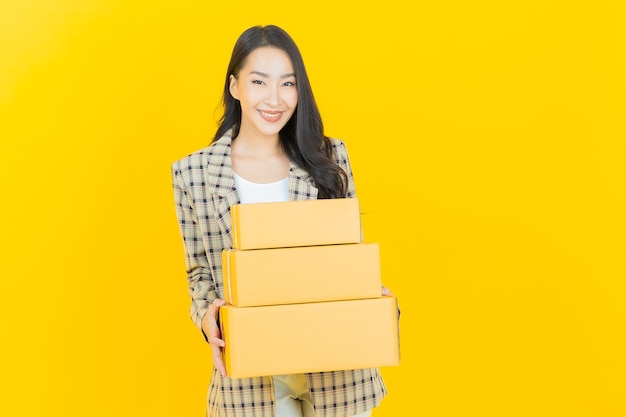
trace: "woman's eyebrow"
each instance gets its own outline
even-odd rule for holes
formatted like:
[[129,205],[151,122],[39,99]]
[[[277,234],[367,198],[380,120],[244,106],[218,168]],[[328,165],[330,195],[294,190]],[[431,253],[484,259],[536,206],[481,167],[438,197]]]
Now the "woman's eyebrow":
[[[254,70],[250,72],[250,75],[255,74],[264,78],[269,78],[270,76],[270,75],[260,71]],[[295,73],[288,73],[280,76],[280,78],[284,78],[295,77]]]

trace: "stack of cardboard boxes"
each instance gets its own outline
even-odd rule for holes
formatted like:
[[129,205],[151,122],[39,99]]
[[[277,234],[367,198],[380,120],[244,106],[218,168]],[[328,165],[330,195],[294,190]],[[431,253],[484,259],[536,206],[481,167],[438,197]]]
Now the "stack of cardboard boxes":
[[223,276],[227,305],[220,309],[220,319],[225,347],[223,355],[228,375],[232,377],[247,377],[399,365],[398,313],[396,298],[381,296],[381,286],[378,243],[362,243],[359,205],[357,199],[331,199],[236,205],[231,208],[233,249],[223,251]]

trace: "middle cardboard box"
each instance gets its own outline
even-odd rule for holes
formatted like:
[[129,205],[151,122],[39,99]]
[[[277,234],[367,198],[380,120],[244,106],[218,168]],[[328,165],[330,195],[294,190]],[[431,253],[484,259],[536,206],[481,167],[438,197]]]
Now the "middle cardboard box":
[[244,307],[289,304],[381,297],[381,283],[379,247],[378,243],[356,243],[349,244],[246,250],[228,249],[223,251],[222,256],[224,295],[227,302],[237,307]]

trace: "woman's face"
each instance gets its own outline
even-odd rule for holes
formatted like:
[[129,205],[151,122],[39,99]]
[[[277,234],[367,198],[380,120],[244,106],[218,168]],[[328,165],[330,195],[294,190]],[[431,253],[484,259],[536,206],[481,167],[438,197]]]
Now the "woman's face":
[[230,75],[230,94],[241,103],[242,117],[239,135],[270,136],[276,136],[289,120],[295,111],[298,99],[295,74],[292,63],[287,53],[280,49],[271,47],[259,47],[249,54],[237,77]]

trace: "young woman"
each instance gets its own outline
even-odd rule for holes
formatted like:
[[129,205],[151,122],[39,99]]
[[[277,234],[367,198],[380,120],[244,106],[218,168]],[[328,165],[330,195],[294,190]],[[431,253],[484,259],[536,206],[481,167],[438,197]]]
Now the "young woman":
[[[256,27],[247,29],[236,42],[227,71],[223,96],[224,114],[211,145],[175,162],[172,168],[177,214],[184,243],[190,295],[192,299],[191,316],[212,348],[214,369],[208,394],[207,416],[223,417],[369,416],[387,393],[378,369],[371,369],[236,379],[227,377],[220,353],[224,345],[218,326],[218,310],[224,304],[221,259],[222,250],[231,248],[230,209],[233,204],[324,198],[350,198],[355,196],[355,188],[346,148],[343,142],[325,137],[320,115],[314,99],[300,52],[291,37],[281,28],[274,26]],[[390,294],[384,287],[383,294]]]

